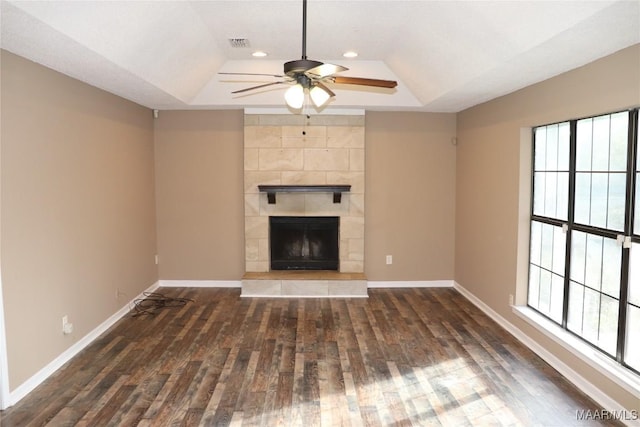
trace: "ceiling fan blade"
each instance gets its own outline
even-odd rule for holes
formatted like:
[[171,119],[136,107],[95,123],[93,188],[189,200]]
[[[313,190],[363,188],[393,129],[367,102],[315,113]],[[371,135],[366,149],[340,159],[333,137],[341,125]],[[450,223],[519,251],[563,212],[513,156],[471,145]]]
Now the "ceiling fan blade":
[[277,82],[273,82],[255,86],[243,89],[237,90],[230,93],[234,94],[240,93],[269,86],[286,83],[285,82],[279,81]]
[[334,83],[341,84],[348,84],[369,86],[385,88],[394,88],[398,85],[396,81],[376,79],[353,77],[336,76],[331,79]]
[[325,91],[331,96],[329,97],[334,97],[335,95],[336,94],[332,91],[325,85],[321,82],[317,82],[316,85]]
[[272,77],[283,78],[286,76],[282,75],[271,74],[257,73],[250,73],[230,72],[220,72],[216,74],[227,75],[235,75],[256,76],[267,76]]
[[322,64],[306,71],[305,74],[310,77],[318,78],[322,78],[341,72],[348,70],[348,68],[339,65],[329,64]]

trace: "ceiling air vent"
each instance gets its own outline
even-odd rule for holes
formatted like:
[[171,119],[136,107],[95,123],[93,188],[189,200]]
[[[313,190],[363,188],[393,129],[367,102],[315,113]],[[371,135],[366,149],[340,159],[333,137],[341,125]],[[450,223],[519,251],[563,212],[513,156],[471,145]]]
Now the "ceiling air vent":
[[228,38],[231,47],[234,48],[246,48],[250,47],[250,44],[248,39],[244,38]]

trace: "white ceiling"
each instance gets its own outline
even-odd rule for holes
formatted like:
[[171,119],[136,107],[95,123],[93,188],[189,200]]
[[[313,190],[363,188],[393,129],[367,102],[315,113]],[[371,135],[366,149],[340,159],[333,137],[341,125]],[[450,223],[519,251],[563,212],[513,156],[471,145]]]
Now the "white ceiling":
[[[456,112],[548,78],[640,42],[640,1],[428,1],[308,0],[307,49],[308,58],[349,67],[340,75],[398,80],[397,89],[371,89],[347,85],[330,85],[336,95],[327,108],[343,108]],[[220,71],[282,74],[282,63],[302,57],[302,0],[169,1],[21,1],[1,0],[1,48],[153,109],[283,108],[285,84],[232,96],[231,91],[279,79],[275,78],[219,75]],[[250,48],[231,48],[229,38],[247,38]],[[359,52],[358,59],[347,59],[341,56],[347,49]],[[250,54],[257,49],[268,52],[268,58],[256,59]]]

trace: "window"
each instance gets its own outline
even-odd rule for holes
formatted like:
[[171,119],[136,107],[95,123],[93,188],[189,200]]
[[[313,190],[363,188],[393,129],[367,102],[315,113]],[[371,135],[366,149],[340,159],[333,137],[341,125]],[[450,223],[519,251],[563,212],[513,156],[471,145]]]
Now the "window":
[[533,132],[533,176],[529,272],[528,305],[628,368],[640,373],[640,157],[638,153],[638,109],[537,127]]

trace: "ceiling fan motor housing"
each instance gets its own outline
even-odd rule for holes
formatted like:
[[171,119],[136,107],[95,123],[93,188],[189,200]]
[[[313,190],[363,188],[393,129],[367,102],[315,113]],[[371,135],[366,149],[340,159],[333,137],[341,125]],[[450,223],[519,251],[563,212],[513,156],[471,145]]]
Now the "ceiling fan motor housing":
[[284,65],[284,73],[290,77],[294,77],[298,74],[306,72],[306,71],[321,65],[323,65],[323,63],[319,61],[304,59],[300,59],[287,62]]

